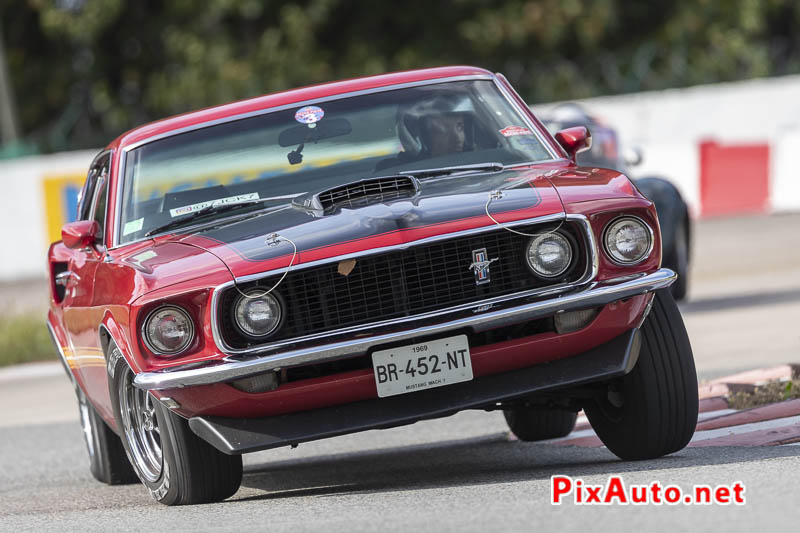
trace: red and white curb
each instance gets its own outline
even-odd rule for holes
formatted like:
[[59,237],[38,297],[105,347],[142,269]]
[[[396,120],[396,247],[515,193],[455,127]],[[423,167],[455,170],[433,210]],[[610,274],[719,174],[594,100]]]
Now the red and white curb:
[[[743,390],[751,390],[756,386],[775,380],[786,381],[800,376],[800,365],[782,365],[777,367],[754,370],[721,378],[700,385],[700,410],[695,434],[689,444],[690,447],[729,446],[759,446],[800,445],[800,398],[742,410],[730,409],[726,398],[728,394]],[[575,429],[566,437],[547,440],[541,442],[555,445],[592,447],[603,447],[602,443],[593,430],[582,412],[578,418]]]

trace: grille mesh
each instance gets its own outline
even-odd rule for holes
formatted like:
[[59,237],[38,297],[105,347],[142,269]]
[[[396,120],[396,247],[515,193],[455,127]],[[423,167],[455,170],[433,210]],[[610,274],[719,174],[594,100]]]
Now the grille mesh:
[[334,188],[318,194],[318,198],[324,211],[340,206],[347,207],[359,207],[375,201],[387,201],[401,197],[413,195],[416,191],[413,179],[407,176],[391,176],[374,179],[364,180]]
[[[534,276],[527,267],[524,253],[531,238],[500,230],[423,245],[403,250],[356,259],[355,266],[347,276],[340,274],[338,262],[290,272],[278,289],[285,302],[286,317],[278,335],[268,341],[292,338],[344,327],[418,314],[447,307],[560,283],[575,281],[586,271],[586,256],[583,238],[575,228],[565,225],[562,229],[578,249],[571,267],[558,279],[545,281]],[[232,316],[238,293],[230,288],[222,296],[220,308],[223,335],[227,344],[235,348],[244,348],[254,344],[239,333],[233,323]],[[470,269],[473,259],[473,251],[486,248],[488,259],[498,258],[489,266],[490,282],[477,285],[474,271]],[[256,287],[267,289],[280,277],[276,276],[239,286],[244,290]],[[548,227],[521,228],[524,233],[545,232]]]

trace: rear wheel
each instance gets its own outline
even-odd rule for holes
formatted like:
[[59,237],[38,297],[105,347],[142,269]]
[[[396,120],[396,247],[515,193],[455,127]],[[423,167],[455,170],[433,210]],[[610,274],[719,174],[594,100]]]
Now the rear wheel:
[[166,408],[148,392],[133,386],[133,373],[123,358],[118,357],[111,382],[111,396],[116,416],[123,434],[123,443],[130,459],[140,479],[155,500],[166,505],[176,505],[206,503],[220,501],[234,494],[239,488],[242,477],[242,459],[240,455],[233,456],[225,455],[195,435],[190,429],[187,421]]
[[521,441],[536,441],[566,436],[575,428],[577,413],[564,409],[541,407],[536,407],[526,407],[504,410],[504,416],[512,433]]
[[139,481],[127,457],[125,450],[120,439],[98,414],[86,397],[80,387],[76,388],[81,426],[90,462],[90,473],[99,481],[111,485],[134,483]]
[[641,327],[642,342],[638,362],[630,373],[610,384],[606,395],[585,407],[586,415],[596,433],[609,450],[622,459],[631,460],[650,459],[678,451],[686,446],[694,433],[698,412],[698,393],[696,373],[690,344],[680,313],[668,288],[655,292],[652,310]]

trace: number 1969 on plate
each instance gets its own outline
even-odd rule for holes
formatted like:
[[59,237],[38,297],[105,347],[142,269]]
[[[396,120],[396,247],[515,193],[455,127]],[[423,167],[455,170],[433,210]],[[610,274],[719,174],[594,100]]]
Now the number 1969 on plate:
[[448,385],[473,379],[473,375],[468,342],[465,335],[442,339],[375,352],[372,356],[375,379],[379,397],[384,397]]

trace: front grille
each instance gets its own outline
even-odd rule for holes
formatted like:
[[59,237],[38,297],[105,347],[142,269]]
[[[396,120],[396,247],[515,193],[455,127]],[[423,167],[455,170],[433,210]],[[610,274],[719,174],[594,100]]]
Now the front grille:
[[[266,342],[298,337],[340,328],[413,315],[502,295],[578,280],[586,270],[587,262],[583,235],[574,226],[566,224],[559,230],[568,236],[578,250],[572,264],[565,274],[554,280],[542,280],[533,275],[526,264],[525,254],[530,238],[501,229],[356,259],[355,265],[347,275],[342,275],[349,270],[338,262],[290,272],[277,289],[286,304],[286,319],[278,334]],[[239,293],[232,287],[223,293],[220,306],[222,333],[227,344],[234,348],[247,348],[255,343],[239,333],[233,322],[233,309]],[[473,261],[473,251],[485,249],[487,259],[498,259],[489,265],[489,282],[476,284],[476,274],[469,268]],[[275,276],[240,285],[240,289],[270,288],[281,276]],[[554,226],[517,228],[524,233],[540,233],[554,228]]]
[[373,179],[369,179],[333,188],[318,194],[317,196],[323,209],[327,210],[337,207],[361,207],[373,202],[384,202],[402,197],[411,196],[415,193],[416,189],[413,178],[406,176],[389,176]]

